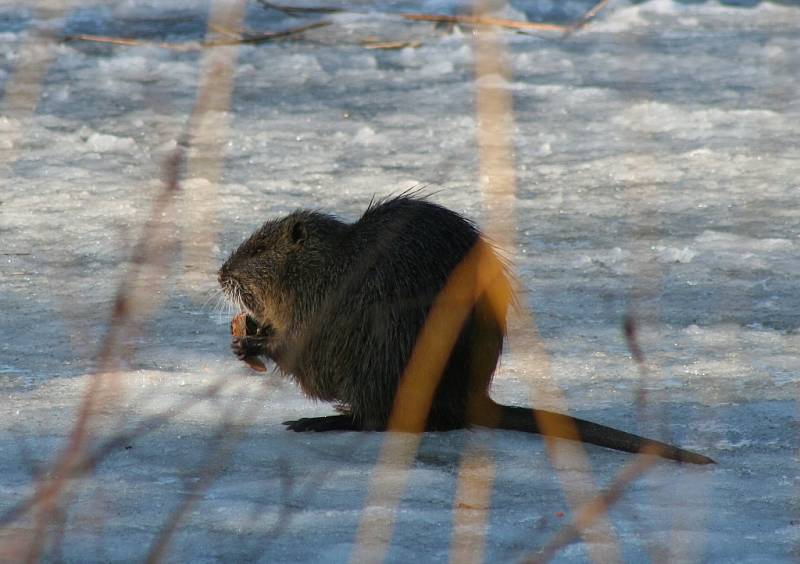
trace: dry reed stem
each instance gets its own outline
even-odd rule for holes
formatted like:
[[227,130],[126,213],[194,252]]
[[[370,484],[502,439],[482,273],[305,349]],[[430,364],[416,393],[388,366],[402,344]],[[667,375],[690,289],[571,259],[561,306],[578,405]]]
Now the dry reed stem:
[[[663,281],[667,275],[667,267],[662,261],[652,261],[652,246],[655,232],[660,229],[663,222],[660,215],[650,216],[651,211],[645,208],[647,202],[659,201],[658,192],[659,184],[649,185],[635,178],[625,188],[628,201],[632,208],[628,213],[640,215],[637,223],[648,227],[635,230],[633,237],[634,241],[632,262],[636,265],[628,309],[623,320],[623,331],[630,354],[638,368],[638,387],[635,398],[636,412],[641,434],[654,436],[668,443],[674,442],[671,437],[664,408],[664,391],[654,393],[649,390],[660,370],[657,363],[649,363],[642,350],[640,340],[643,325],[657,323],[662,313],[658,299]],[[659,556],[658,546],[654,546],[654,539],[644,539],[651,561],[693,561],[686,555],[691,552],[692,544],[678,541],[677,537],[684,529],[686,515],[680,508],[684,500],[708,494],[709,483],[705,483],[705,488],[697,489],[698,478],[694,477],[692,484],[674,481],[671,487],[658,495],[657,503],[666,507],[671,505],[677,509],[670,530],[671,541],[667,544],[669,551],[666,556]],[[670,481],[671,476],[665,473],[664,482]],[[649,165],[643,162],[640,166],[643,170]],[[635,76],[634,81],[642,82],[641,77]]]
[[[584,483],[573,478],[574,472],[591,478],[593,474],[587,453],[573,425],[566,429],[562,428],[560,424],[547,417],[537,416],[536,421],[542,432],[548,458],[555,472],[570,508],[574,513],[588,500],[595,496],[597,491],[596,486],[590,481]],[[532,312],[522,312],[521,317],[533,331],[532,337],[523,344],[533,350],[531,372],[531,396],[550,404],[555,412],[568,413],[568,406],[562,392],[553,379],[549,355],[541,341]],[[592,528],[581,530],[590,557],[593,561],[603,563],[620,561],[615,533],[607,516],[600,516]],[[571,436],[573,440],[563,440],[550,435]]]
[[[125,342],[137,329],[142,317],[156,308],[158,280],[169,271],[175,246],[169,235],[167,227],[175,197],[180,188],[179,178],[184,158],[183,149],[180,144],[166,163],[164,188],[157,196],[148,222],[135,248],[128,274],[119,285],[107,332],[102,342],[95,373],[91,377],[65,448],[53,464],[52,477],[40,480],[32,497],[36,502],[34,527],[31,533],[27,561],[39,560],[44,545],[47,528],[57,514],[58,505],[70,478],[77,474],[85,459],[90,434],[89,422],[94,416],[100,402],[109,400],[103,392],[116,383],[115,371],[125,347]],[[201,151],[213,145],[217,137],[204,135],[204,123],[197,113],[215,109],[219,111],[229,106],[229,94],[225,96],[224,89],[231,81],[214,81],[209,75],[233,72],[228,59],[212,61],[204,70],[205,84],[201,84],[194,116],[200,123],[190,121],[189,131],[192,138],[200,144]],[[236,16],[236,11],[216,10],[217,17],[211,19],[216,23],[231,23]],[[34,65],[38,71],[31,75],[29,70],[23,76],[41,79],[44,73],[40,66]],[[12,106],[20,103],[12,89]],[[202,158],[202,153],[194,152],[195,161]],[[29,101],[25,107],[32,111],[33,105]],[[21,101],[34,99],[20,96]]]
[[383,563],[390,544],[394,527],[395,512],[406,486],[410,467],[416,455],[421,435],[417,433],[387,433],[370,479],[367,496],[363,506],[355,543],[350,559],[351,564]]
[[[6,81],[0,114],[13,118],[16,121],[9,123],[11,130],[6,130],[3,135],[7,148],[0,150],[0,172],[8,175],[19,154],[19,144],[29,127],[30,120],[37,107],[44,77],[55,56],[55,50],[51,41],[47,40],[56,31],[52,30],[48,36],[32,31],[18,48],[19,56],[13,71]],[[50,16],[60,18],[63,12],[59,12]]]
[[127,350],[125,342],[137,332],[145,309],[153,309],[158,301],[158,280],[170,269],[173,246],[165,228],[171,216],[169,212],[178,188],[177,176],[182,156],[177,150],[167,162],[164,188],[156,198],[150,218],[134,250],[128,274],[119,285],[107,331],[102,340],[96,370],[91,376],[65,447],[55,460],[49,476],[38,480],[34,497],[38,501],[27,561],[37,561],[44,544],[48,525],[58,513],[58,504],[85,453],[90,437],[89,424],[103,401],[110,401],[120,385],[116,371],[119,361]]
[[[185,195],[186,210],[183,241],[184,245],[184,286],[190,293],[203,286],[210,272],[215,272],[212,249],[218,229],[215,210],[218,199],[217,187],[222,175],[221,169],[224,152],[224,141],[227,136],[228,118],[238,51],[235,45],[227,49],[205,51],[202,58],[197,96],[187,125],[190,148],[188,155],[186,178],[205,180],[194,184],[192,192]],[[242,28],[245,5],[245,0],[237,0],[231,3],[218,0],[213,3],[208,23],[208,35],[214,27],[237,31]]]
[[[277,538],[288,529],[292,519],[296,513],[296,508],[302,506],[304,502],[309,502],[314,495],[324,491],[323,487],[326,482],[337,475],[335,467],[338,463],[334,458],[327,463],[319,462],[309,469],[311,473],[306,479],[304,484],[298,484],[299,493],[291,500],[288,494],[292,490],[295,483],[296,477],[291,474],[289,466],[284,459],[278,461],[281,467],[278,473],[281,479],[281,486],[282,500],[279,507],[279,511],[274,524],[266,536],[272,539]],[[354,452],[363,441],[363,435],[354,432],[352,439],[343,442],[342,452]],[[252,552],[259,554],[266,554],[268,543],[259,546],[257,551]],[[259,560],[254,553],[240,559],[246,562]],[[265,512],[268,507],[264,507],[261,512]]]
[[[638,323],[633,311],[628,311],[625,315],[623,321],[623,332],[628,349],[634,362],[637,366],[639,386],[635,400],[640,431],[643,435],[650,433],[647,423],[649,419],[647,407],[648,399],[645,386],[650,376],[646,359],[639,343],[639,336]],[[658,550],[651,546],[652,543],[645,541],[644,546],[647,551],[651,562],[658,564],[665,561]],[[663,505],[667,506],[675,492],[670,488],[669,493],[670,499],[663,499]]]
[[410,468],[416,454],[421,432],[424,431],[435,391],[463,324],[479,296],[485,293],[493,305],[497,305],[503,291],[496,282],[502,271],[490,248],[480,240],[452,272],[445,286],[434,301],[417,339],[397,389],[385,439],[371,478],[351,561],[355,563],[383,561],[390,542],[394,525],[394,513],[404,490]]
[[[431,21],[445,23],[463,24],[477,26],[488,26],[525,31],[557,31],[569,34],[576,32],[584,27],[607,5],[609,0],[601,0],[584,14],[576,23],[567,25],[536,22],[531,22],[490,17],[479,13],[471,16],[463,15],[403,14],[403,18],[414,21]],[[481,0],[476,0],[476,4],[481,4]]]
[[[227,111],[230,107],[234,76],[238,54],[237,43],[231,43],[232,49],[206,51],[202,59],[197,97],[187,127],[190,148],[187,164],[187,177],[206,179],[205,183],[197,184],[187,202],[188,207],[186,233],[184,240],[186,262],[194,268],[186,272],[184,280],[190,288],[209,271],[213,271],[211,249],[218,231],[213,216],[214,204],[218,201],[217,186],[221,176],[224,141],[227,134]],[[147,557],[147,563],[152,564],[161,560],[181,521],[221,473],[242,432],[242,422],[232,423],[230,411],[219,429],[216,448],[212,449],[200,479],[184,497],[162,528]],[[207,27],[207,35],[213,34],[215,29],[229,30],[232,35],[242,28],[245,5],[244,0],[238,0],[233,3],[218,1],[213,3]],[[253,402],[244,419],[252,419],[261,402]]]
[[388,426],[389,430],[394,430],[418,433],[424,431],[433,396],[439,380],[466,319],[480,295],[486,292],[496,311],[500,310],[503,290],[498,282],[503,274],[501,265],[494,256],[492,249],[480,239],[450,275],[446,285],[434,301],[423,326],[418,336],[407,365],[400,380]]
[[484,561],[487,523],[491,508],[491,496],[494,479],[494,463],[488,451],[473,440],[468,446],[459,465],[459,470],[453,514],[453,528],[451,537],[449,561],[453,564],[479,564]]
[[178,176],[182,154],[179,147],[167,161],[164,187],[155,200],[150,218],[135,248],[128,274],[123,279],[118,288],[107,331],[103,338],[97,361],[97,369],[91,376],[65,447],[54,462],[49,477],[44,477],[38,482],[34,496],[38,503],[29,549],[28,560],[37,561],[44,544],[46,529],[57,512],[57,507],[70,479],[76,475],[85,457],[90,437],[89,424],[96,414],[101,399],[109,400],[110,396],[104,392],[117,386],[116,370],[120,360],[119,352],[124,349],[124,342],[135,334],[141,320],[136,318],[148,304],[153,307],[157,300],[160,275],[169,271],[173,246],[164,232],[176,194],[179,189]]
[[[508,90],[493,89],[486,83],[486,77],[493,75],[502,80],[508,80],[510,73],[499,42],[493,31],[480,27],[473,36],[475,104],[479,166],[479,182],[484,208],[487,212],[486,233],[495,245],[507,256],[513,244],[514,220],[514,202],[516,190],[515,171],[513,160],[513,106]],[[469,441],[461,459],[457,481],[457,492],[454,507],[454,522],[450,548],[450,561],[454,564],[458,562],[479,562],[483,560],[491,505],[491,495],[495,478],[494,462],[474,439]],[[474,2],[475,18],[482,19],[484,6],[480,0]]]
[[[489,217],[489,235],[509,253],[513,246],[514,205],[516,198],[516,181],[513,146],[514,124],[512,96],[508,84],[512,79],[504,49],[497,34],[490,28],[483,27],[476,30],[475,39],[476,110],[478,125],[478,139],[481,185]],[[591,468],[584,448],[578,443],[563,441],[545,435],[545,443],[550,461],[557,474],[570,506],[575,509],[596,493],[593,487],[582,485],[570,477],[561,467],[562,457],[570,468],[577,469],[591,477]],[[558,406],[556,410],[567,414],[567,405],[560,390],[552,381],[549,357],[542,344],[532,312],[524,315],[526,324],[534,329],[533,342],[525,344],[534,349],[536,360],[534,370],[535,396]],[[597,562],[614,562],[620,559],[611,525],[607,519],[600,519],[596,527],[584,532],[590,557]],[[537,423],[544,435],[566,434],[579,438],[573,424],[570,429],[560,429],[561,425],[546,417],[537,417]],[[480,13],[481,6],[479,1],[475,8]]]

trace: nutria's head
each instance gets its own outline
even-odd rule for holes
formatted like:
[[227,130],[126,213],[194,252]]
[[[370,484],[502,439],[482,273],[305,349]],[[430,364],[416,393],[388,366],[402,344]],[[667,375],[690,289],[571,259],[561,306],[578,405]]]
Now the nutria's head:
[[328,264],[336,259],[336,252],[340,245],[340,236],[347,226],[333,217],[316,212],[296,211],[288,216],[267,222],[239,246],[219,269],[219,283],[227,298],[236,306],[245,311],[262,326],[271,325],[278,333],[297,326],[298,318],[307,315],[309,308],[318,301],[331,271]]

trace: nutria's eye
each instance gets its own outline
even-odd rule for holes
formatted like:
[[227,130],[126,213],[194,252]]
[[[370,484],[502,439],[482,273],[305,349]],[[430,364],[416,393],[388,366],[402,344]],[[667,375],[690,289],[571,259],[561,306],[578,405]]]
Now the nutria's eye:
[[299,246],[303,244],[307,237],[307,230],[305,225],[301,222],[296,222],[292,227],[291,235],[292,241],[295,245]]

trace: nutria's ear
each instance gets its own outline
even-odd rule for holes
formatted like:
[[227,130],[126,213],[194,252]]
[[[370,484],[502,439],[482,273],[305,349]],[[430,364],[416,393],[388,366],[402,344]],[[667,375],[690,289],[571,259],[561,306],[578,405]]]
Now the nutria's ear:
[[307,230],[306,226],[303,222],[298,220],[292,225],[291,232],[291,240],[294,245],[299,247],[303,245],[307,237]]

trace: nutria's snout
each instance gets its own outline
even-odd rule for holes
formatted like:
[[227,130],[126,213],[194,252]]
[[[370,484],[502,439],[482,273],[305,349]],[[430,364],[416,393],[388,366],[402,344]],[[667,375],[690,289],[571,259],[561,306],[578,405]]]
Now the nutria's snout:
[[231,282],[229,274],[223,266],[218,272],[218,282],[219,286],[223,291],[223,292],[227,294],[230,288]]
[[218,271],[218,282],[221,288],[226,291],[234,289],[232,288],[238,285],[238,273],[230,267],[230,259],[222,265]]
[[241,289],[237,281],[231,274],[226,263],[218,272],[218,283],[224,295],[234,304],[241,305]]

